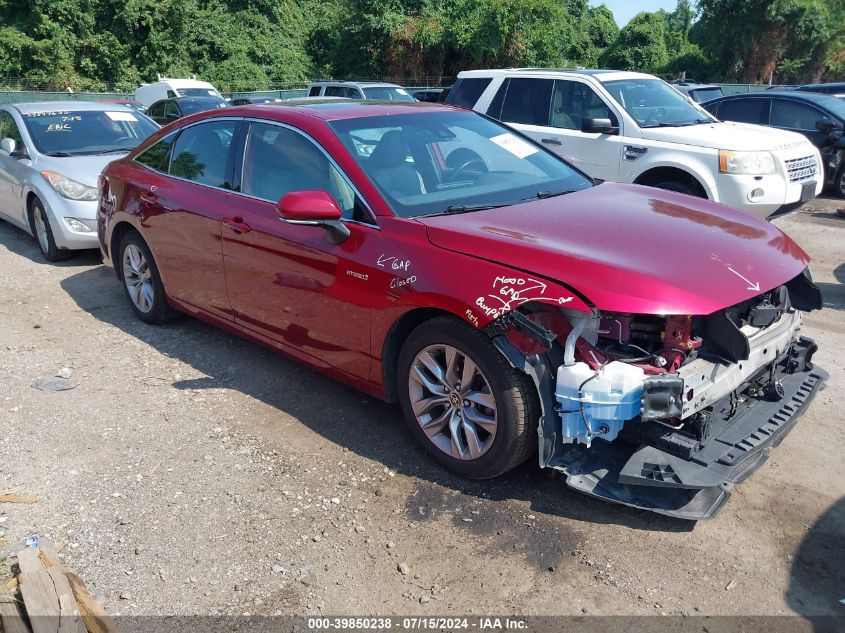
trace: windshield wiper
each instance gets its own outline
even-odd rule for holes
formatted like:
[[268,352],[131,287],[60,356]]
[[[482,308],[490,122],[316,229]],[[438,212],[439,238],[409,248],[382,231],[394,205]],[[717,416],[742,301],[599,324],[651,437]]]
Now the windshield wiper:
[[700,124],[711,123],[713,122],[708,119],[696,119],[691,121],[671,122],[663,122],[651,125],[643,125],[642,128],[676,127],[682,127]]
[[535,198],[540,199],[545,199],[564,195],[572,193],[577,190],[562,190],[554,192],[550,191],[540,191],[536,194]]
[[72,156],[72,154],[65,152],[45,152],[44,155],[52,157],[68,157]]
[[120,152],[128,152],[134,149],[134,147],[130,147],[128,148],[116,148],[101,150],[84,152],[78,153],[81,155],[101,155]]
[[452,205],[448,207],[444,211],[427,214],[422,217],[427,217],[443,215],[466,213],[476,211],[512,206],[513,203],[497,203],[495,204],[456,205]]

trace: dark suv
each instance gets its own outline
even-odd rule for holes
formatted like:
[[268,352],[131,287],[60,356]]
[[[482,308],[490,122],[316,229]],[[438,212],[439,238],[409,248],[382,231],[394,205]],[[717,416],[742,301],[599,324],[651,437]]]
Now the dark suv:
[[820,149],[824,166],[826,184],[834,186],[840,196],[845,197],[845,139],[842,132],[845,127],[845,101],[828,95],[792,90],[784,90],[734,95],[708,101],[702,105],[720,120],[748,123],[769,126],[801,133]]

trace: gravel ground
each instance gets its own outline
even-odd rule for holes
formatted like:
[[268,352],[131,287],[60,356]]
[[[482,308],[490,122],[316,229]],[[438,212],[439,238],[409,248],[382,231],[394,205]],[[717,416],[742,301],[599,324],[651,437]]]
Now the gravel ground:
[[[91,252],[56,266],[43,263],[32,238],[0,222],[0,491],[38,495],[37,504],[0,506],[0,528],[15,547],[31,532],[56,541],[65,564],[82,575],[109,612],[117,614],[613,614],[842,614],[845,595],[845,448],[843,359],[837,355],[845,346],[845,221],[832,213],[841,201],[820,199],[777,223],[814,257],[813,271],[824,292],[826,309],[807,318],[805,332],[819,341],[818,362],[829,370],[832,378],[798,426],[752,478],[737,488],[727,508],[714,520],[693,524],[597,501],[568,490],[559,476],[528,463],[496,481],[477,483],[458,479],[432,464],[404,431],[398,407],[382,404],[270,352],[189,318],[157,329],[134,319],[118,283]],[[32,389],[33,379],[54,376],[65,367],[78,386],[62,393]]]

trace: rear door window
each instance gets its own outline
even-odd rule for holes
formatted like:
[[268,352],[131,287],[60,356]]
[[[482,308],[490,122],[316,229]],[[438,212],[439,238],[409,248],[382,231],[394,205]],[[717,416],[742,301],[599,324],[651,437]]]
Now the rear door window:
[[171,148],[177,133],[173,133],[163,138],[143,152],[134,158],[135,161],[145,165],[155,170],[162,171],[166,171]]
[[718,110],[718,118],[724,121],[730,121],[754,124],[765,125],[769,125],[769,113],[770,99],[737,99],[722,103]]
[[216,187],[230,189],[231,185],[230,173],[231,167],[229,158],[231,147],[238,121],[232,120],[223,120],[203,123],[185,128],[179,135],[173,147],[169,173],[174,176],[195,182]]
[[548,126],[554,81],[549,79],[519,78],[512,78],[503,102],[501,120],[506,122],[526,124],[541,126]]
[[492,80],[492,78],[460,78],[451,90],[445,103],[469,109],[473,108],[480,97]]

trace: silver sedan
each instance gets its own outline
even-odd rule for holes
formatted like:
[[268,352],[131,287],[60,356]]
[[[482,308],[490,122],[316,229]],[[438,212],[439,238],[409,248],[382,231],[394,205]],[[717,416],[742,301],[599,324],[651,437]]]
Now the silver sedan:
[[76,101],[5,104],[0,107],[0,218],[8,221],[36,237],[44,257],[51,262],[67,259],[74,250],[98,248],[96,220],[97,206],[97,180],[103,168],[110,162],[124,155],[160,127],[142,114],[116,104]]

